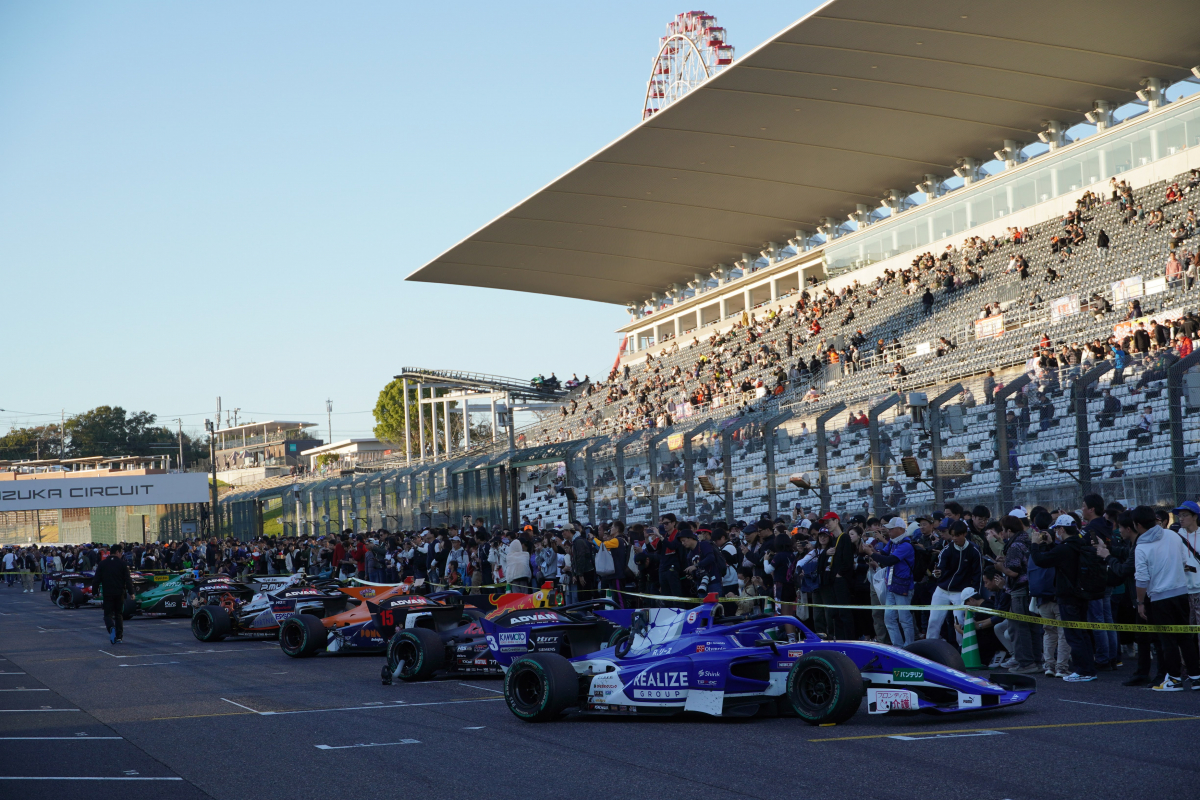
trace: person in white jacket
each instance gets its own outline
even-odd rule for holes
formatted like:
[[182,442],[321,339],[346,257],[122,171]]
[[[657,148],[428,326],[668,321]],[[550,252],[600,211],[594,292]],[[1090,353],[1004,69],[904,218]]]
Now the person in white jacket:
[[506,552],[505,569],[505,580],[513,586],[514,591],[527,591],[531,589],[531,574],[529,558],[529,553],[524,549],[521,538],[515,538],[509,544]]
[[[1158,525],[1154,509],[1148,506],[1138,506],[1131,513],[1135,529],[1139,534],[1135,551],[1135,580],[1139,616],[1155,625],[1187,625],[1189,620],[1188,581],[1189,570],[1197,570],[1197,562],[1185,546],[1183,537],[1171,530],[1165,530]],[[1196,635],[1185,633],[1159,633],[1166,675],[1162,683],[1152,688],[1157,692],[1182,692],[1185,667],[1193,689],[1200,689],[1200,651]]]

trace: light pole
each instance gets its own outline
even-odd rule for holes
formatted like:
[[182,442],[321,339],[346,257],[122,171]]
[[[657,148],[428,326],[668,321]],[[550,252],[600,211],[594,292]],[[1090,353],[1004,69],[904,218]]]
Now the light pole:
[[182,436],[182,423],[181,418],[176,418],[175,420],[178,424],[178,435],[179,457],[179,466],[181,473],[185,468]]
[[332,404],[331,399],[326,399],[326,407],[328,418],[328,440],[327,444],[332,444],[331,420]]
[[217,507],[218,497],[215,454],[215,426],[211,420],[205,419],[205,429],[209,434],[210,466],[210,475],[211,479],[210,488],[210,535],[215,536],[219,535],[218,522],[218,511]]

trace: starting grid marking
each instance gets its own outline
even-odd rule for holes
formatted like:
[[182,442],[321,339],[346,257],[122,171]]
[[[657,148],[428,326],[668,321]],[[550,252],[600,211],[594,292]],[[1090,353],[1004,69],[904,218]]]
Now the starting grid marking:
[[74,776],[70,777],[40,776],[0,776],[0,780],[17,781],[182,781],[182,777],[158,777],[136,776],[106,777],[96,777]]
[[311,709],[303,709],[283,711],[260,711],[226,698],[219,698],[223,701],[243,709],[248,713],[260,716],[273,716],[330,712],[347,711],[377,710],[397,708],[408,708],[446,705],[479,702],[493,702],[503,700],[503,697],[486,697],[482,698],[467,698],[455,700],[412,703],[400,700],[388,701],[376,701],[362,705],[346,707]]
[[317,749],[326,751],[335,750],[391,746],[404,745],[420,744],[421,742],[415,739],[404,739],[396,742],[384,743],[365,743],[341,746],[319,745],[313,745]]
[[887,736],[891,739],[907,741],[918,741],[934,739],[960,738],[967,737],[999,735],[1005,735],[1004,732],[995,730],[981,730],[981,731],[969,733],[943,733],[924,735],[901,735],[899,734]]

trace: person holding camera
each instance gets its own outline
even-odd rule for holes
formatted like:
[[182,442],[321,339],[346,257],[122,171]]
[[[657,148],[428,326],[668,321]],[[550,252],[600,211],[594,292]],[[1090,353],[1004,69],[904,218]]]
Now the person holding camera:
[[[955,520],[948,525],[949,540],[939,554],[933,573],[936,585],[931,602],[932,606],[949,605],[960,605],[969,597],[980,594],[982,587],[983,559],[981,549],[968,539],[969,529],[963,520]],[[942,628],[947,611],[935,609],[930,611],[926,635],[927,640],[942,638]],[[964,625],[965,615],[963,611],[955,611],[954,616],[959,626]]]
[[[895,516],[884,526],[889,540],[877,546],[873,544],[876,540],[872,539],[863,545],[868,558],[884,571],[883,583],[886,587],[883,600],[885,606],[905,607],[911,604],[914,581],[915,553],[904,519]],[[904,647],[916,640],[916,632],[912,612],[907,610],[894,610],[890,608],[883,614],[890,642],[896,647]]]
[[[1093,541],[1084,537],[1081,533],[1077,518],[1063,513],[1053,522],[1050,533],[1037,533],[1029,556],[1037,566],[1055,568],[1055,597],[1063,621],[1087,621],[1088,602],[1103,596],[1107,583],[1107,566],[1097,552]],[[1067,627],[1066,636],[1071,651],[1072,671],[1062,679],[1068,682],[1087,682],[1096,680],[1097,676],[1093,638],[1090,631]]]

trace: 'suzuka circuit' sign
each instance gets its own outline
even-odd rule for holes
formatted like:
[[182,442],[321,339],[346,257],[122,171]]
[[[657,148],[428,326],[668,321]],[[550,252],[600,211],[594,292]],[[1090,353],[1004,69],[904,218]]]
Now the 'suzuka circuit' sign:
[[209,502],[208,476],[203,473],[181,473],[175,474],[141,475],[121,476],[112,474],[88,478],[44,478],[8,481],[0,481],[0,512],[13,511],[192,503]]

